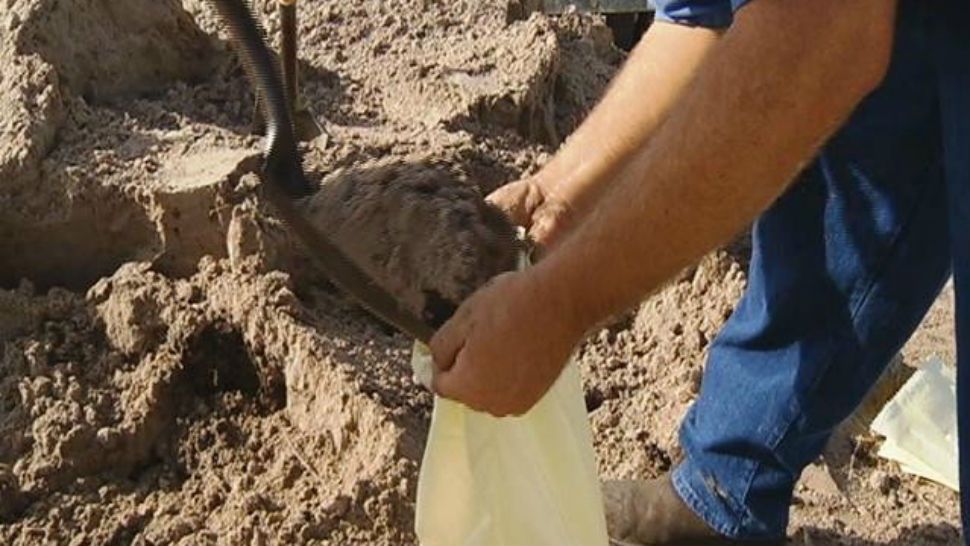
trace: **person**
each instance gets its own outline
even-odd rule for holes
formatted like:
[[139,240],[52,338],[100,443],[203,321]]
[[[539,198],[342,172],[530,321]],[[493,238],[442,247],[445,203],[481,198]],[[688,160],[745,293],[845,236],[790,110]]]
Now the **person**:
[[[666,544],[683,540],[736,541],[782,540],[794,485],[802,469],[818,456],[834,426],[849,415],[922,318],[952,271],[956,296],[960,437],[968,440],[970,308],[970,3],[958,0],[923,2],[912,0],[665,0],[656,2],[657,17],[595,109],[544,168],[534,176],[503,187],[489,197],[545,247],[543,258],[531,269],[499,276],[468,299],[432,340],[436,393],[498,416],[524,413],[544,394],[586,332],[615,313],[637,303],[678,272],[751,225],[753,247],[746,293],[710,348],[700,393],[683,422],[680,437],[685,457],[669,476],[650,482],[623,482],[606,490],[608,509],[611,536],[625,544]],[[961,472],[962,491],[970,493],[970,472]],[[970,449],[960,449],[961,468],[968,469]],[[961,499],[966,529],[968,496]]]

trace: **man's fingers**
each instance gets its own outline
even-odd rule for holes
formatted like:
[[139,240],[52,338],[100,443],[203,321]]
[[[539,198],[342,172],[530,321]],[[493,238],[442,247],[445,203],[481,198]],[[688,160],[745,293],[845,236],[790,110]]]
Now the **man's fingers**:
[[436,372],[450,370],[453,365],[457,355],[464,345],[467,331],[467,314],[460,306],[456,314],[438,330],[430,341],[430,347]]
[[532,225],[528,232],[529,237],[534,241],[537,247],[536,254],[539,257],[543,256],[548,248],[553,244],[555,226],[553,222],[546,218],[542,217]]
[[527,210],[525,200],[525,192],[517,182],[509,185],[501,187],[490,194],[486,197],[486,201],[499,208],[509,219],[514,224],[522,226],[528,229],[531,224],[531,212]]
[[472,377],[473,368],[463,361],[464,353],[459,351],[453,367],[446,371],[435,371],[432,382],[432,390],[438,396],[459,402],[476,411],[486,411],[485,405],[481,404],[477,395],[477,389],[481,386],[481,382]]
[[462,383],[459,373],[456,369],[456,365],[445,371],[435,369],[432,380],[432,391],[438,396],[456,401],[462,398]]
[[513,223],[528,229],[532,226],[534,213],[538,207],[542,205],[544,198],[543,193],[537,185],[530,178],[511,183],[496,190],[486,197],[486,201],[494,205],[503,211]]

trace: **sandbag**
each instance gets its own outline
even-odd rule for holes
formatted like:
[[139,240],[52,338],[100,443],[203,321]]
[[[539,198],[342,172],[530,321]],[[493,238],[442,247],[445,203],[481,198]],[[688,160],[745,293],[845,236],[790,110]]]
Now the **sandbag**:
[[[608,542],[605,519],[590,430],[578,369],[574,362],[569,362],[555,383],[535,407],[523,416],[500,418],[472,410],[457,402],[436,397],[417,490],[416,533],[422,546],[606,546]],[[416,378],[425,385],[430,384],[432,362],[428,348],[417,342],[411,361]]]

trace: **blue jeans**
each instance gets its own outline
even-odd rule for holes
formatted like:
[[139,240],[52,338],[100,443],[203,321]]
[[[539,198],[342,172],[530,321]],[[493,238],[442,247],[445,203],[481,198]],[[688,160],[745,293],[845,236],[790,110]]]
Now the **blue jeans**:
[[966,2],[904,2],[900,6],[893,57],[887,78],[858,108],[787,192],[753,226],[753,251],[746,294],[712,345],[700,394],[681,427],[681,443],[687,458],[673,473],[674,487],[689,506],[718,532],[734,538],[776,538],[784,535],[794,483],[805,466],[818,457],[834,427],[853,411],[892,357],[911,335],[953,270],[957,293],[961,470],[965,529],[970,481],[970,418],[970,298],[970,76],[970,34]]

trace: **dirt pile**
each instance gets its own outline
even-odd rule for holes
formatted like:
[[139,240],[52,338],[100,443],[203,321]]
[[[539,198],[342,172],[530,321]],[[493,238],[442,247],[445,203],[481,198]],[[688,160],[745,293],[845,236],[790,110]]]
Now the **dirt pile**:
[[19,55],[36,55],[53,67],[61,81],[71,92],[88,100],[105,101],[143,93],[154,93],[174,79],[199,80],[208,74],[215,61],[211,40],[182,8],[180,2],[173,0],[138,1],[119,4],[88,0],[78,0],[73,2],[12,0],[8,5],[8,28],[14,33],[10,40]]
[[[247,134],[254,97],[203,2],[145,2],[121,5],[15,1],[3,14],[0,96],[4,135],[0,148],[0,424],[0,542],[7,544],[61,543],[128,544],[398,544],[411,542],[414,492],[431,397],[412,382],[407,364],[409,342],[370,319],[312,270],[296,267],[289,236],[262,202],[257,186],[259,140]],[[502,5],[415,6],[408,2],[301,5],[304,95],[332,136],[305,148],[307,170],[324,187],[313,208],[343,241],[352,241],[353,222],[372,214],[354,200],[392,180],[410,181],[379,204],[396,209],[406,231],[419,228],[431,234],[426,254],[407,253],[411,260],[442,261],[434,252],[456,252],[455,268],[435,271],[400,262],[389,245],[378,259],[388,279],[404,271],[414,276],[415,304],[427,307],[425,287],[438,287],[443,299],[459,299],[484,279],[481,266],[502,270],[507,257],[493,233],[468,228],[495,220],[480,205],[483,193],[539,166],[562,128],[556,128],[561,42],[555,22],[539,16],[511,21]],[[467,205],[427,224],[426,212],[454,198]],[[272,2],[257,2],[271,32],[276,24]],[[344,192],[348,206],[335,208],[324,196]],[[416,200],[432,179],[432,201]]]
[[[410,342],[371,319],[292,253],[292,241],[260,197],[257,176],[260,140],[248,134],[254,96],[203,0],[124,2],[13,0],[0,9],[0,400],[0,544],[411,544],[414,490],[432,399],[412,381],[407,364]],[[436,193],[474,203],[495,187],[537,170],[597,99],[622,57],[609,43],[609,32],[599,19],[575,14],[554,19],[526,12],[518,2],[368,0],[300,3],[303,95],[331,136],[304,146],[307,173],[325,189],[315,210],[338,237],[351,242],[352,220],[370,215],[366,209],[333,208],[329,193],[367,194],[393,178],[415,182],[381,206],[415,208],[401,230],[461,231],[458,248],[493,239],[466,227],[489,214],[474,207],[424,225],[428,204],[408,199],[434,177]],[[580,354],[601,468],[605,477],[653,476],[676,461],[675,424],[696,392],[706,347],[744,286],[743,256],[720,251],[638,309],[593,337]],[[859,545],[905,537],[909,543],[938,538],[956,543],[954,496],[905,476],[874,458],[862,439],[852,476],[844,490],[804,486],[794,509],[795,530],[819,544],[835,535]],[[462,295],[455,287],[481,282],[478,256],[442,273],[398,262],[388,246],[375,258],[375,271],[416,273],[407,286],[424,286],[431,276],[446,297]],[[254,2],[275,42],[275,0]],[[408,257],[438,248],[438,236]],[[414,292],[413,303],[424,311],[427,294]],[[933,509],[898,509],[920,501]]]
[[79,162],[98,156],[120,154],[134,161],[151,143],[147,140],[136,140],[114,126],[114,121],[92,114],[90,103],[104,103],[158,90],[176,79],[194,81],[209,73],[216,60],[212,39],[200,30],[176,1],[143,1],[121,4],[100,2],[12,1],[3,12],[6,31],[0,44],[0,117],[5,137],[0,144],[0,257],[5,265],[0,282],[8,286],[27,276],[42,284],[80,285],[110,272],[126,259],[149,257],[153,243],[158,243],[151,220],[135,202],[145,194],[132,187],[106,189],[109,170],[103,163],[97,170],[80,168]]
[[104,101],[141,92],[153,92],[174,79],[199,79],[208,73],[214,60],[211,41],[174,0],[128,2],[124,5],[86,0],[73,2],[10,0],[2,13],[3,40],[0,44],[0,101],[5,139],[0,145],[0,173],[7,182],[4,189],[16,187],[9,179],[21,177],[23,185],[35,181],[39,162],[52,146],[55,134],[65,119],[68,98],[63,88],[86,99]]
[[[207,258],[193,277],[176,281],[152,271],[148,264],[131,263],[94,285],[85,296],[58,290],[36,297],[29,286],[3,294],[18,320],[5,322],[0,400],[4,403],[0,449],[8,491],[0,505],[6,518],[18,517],[19,523],[0,532],[12,543],[43,539],[66,543],[79,532],[95,543],[125,542],[137,537],[145,544],[171,544],[227,534],[241,545],[272,529],[274,544],[353,536],[365,528],[375,536],[401,539],[406,533],[422,424],[419,419],[428,398],[411,390],[406,373],[387,364],[399,359],[393,346],[361,347],[358,340],[382,336],[369,325],[306,313],[288,288],[285,274],[258,275],[222,269],[223,265]],[[368,385],[379,385],[380,395],[367,396]]]
[[736,258],[724,251],[708,257],[638,309],[602,331],[582,349],[578,359],[590,383],[586,396],[594,433],[601,448],[600,469],[604,474],[616,476],[654,476],[668,470],[679,455],[676,436],[680,420],[699,391],[706,348],[732,310],[744,287],[745,276]]

